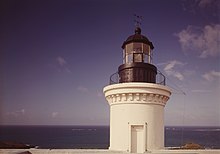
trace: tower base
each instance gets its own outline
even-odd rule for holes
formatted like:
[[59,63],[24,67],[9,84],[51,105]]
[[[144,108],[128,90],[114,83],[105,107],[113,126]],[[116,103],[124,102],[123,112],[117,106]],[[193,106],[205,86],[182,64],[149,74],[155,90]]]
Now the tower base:
[[149,83],[132,82],[128,83],[122,83],[111,85],[104,87],[104,93],[107,100],[110,106],[110,145],[109,149],[112,150],[125,151],[130,152],[143,153],[147,151],[162,149],[164,148],[164,107],[171,94],[171,91],[168,87],[161,85]]

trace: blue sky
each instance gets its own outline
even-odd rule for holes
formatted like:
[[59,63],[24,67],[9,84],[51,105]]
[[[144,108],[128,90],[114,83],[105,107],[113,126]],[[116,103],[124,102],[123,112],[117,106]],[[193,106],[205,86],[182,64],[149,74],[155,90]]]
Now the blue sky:
[[110,75],[116,72],[118,67],[122,62],[122,52],[121,45],[126,38],[134,33],[134,14],[142,15],[142,34],[148,37],[155,45],[153,63],[156,67],[167,76],[167,85],[173,88],[173,93],[165,108],[165,125],[179,125],[220,126],[220,37],[220,8],[220,1],[216,0],[117,0],[67,0],[63,1],[59,0],[33,1],[1,0],[0,5],[0,119],[0,124],[13,125],[109,125],[109,107],[103,95],[102,90],[104,86],[108,85]]

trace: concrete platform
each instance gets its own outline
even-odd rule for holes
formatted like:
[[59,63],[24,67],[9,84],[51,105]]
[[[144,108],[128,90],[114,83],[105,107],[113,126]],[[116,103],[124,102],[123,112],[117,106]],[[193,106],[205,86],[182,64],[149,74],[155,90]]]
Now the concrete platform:
[[[127,152],[113,151],[108,150],[92,149],[0,149],[0,154],[124,154],[122,153],[128,154]],[[213,149],[209,150],[159,150],[150,152],[146,152],[146,154],[220,154],[220,149],[215,150]]]

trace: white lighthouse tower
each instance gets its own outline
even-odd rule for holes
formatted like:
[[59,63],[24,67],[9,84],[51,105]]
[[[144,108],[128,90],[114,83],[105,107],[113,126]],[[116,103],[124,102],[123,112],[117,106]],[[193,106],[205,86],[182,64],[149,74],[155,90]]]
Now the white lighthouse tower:
[[[152,43],[146,37],[141,34],[141,29],[137,25],[134,35],[129,36],[122,46],[123,52],[123,64],[118,67],[118,72],[110,77],[110,84],[103,89],[106,99],[110,106],[110,150],[124,151],[138,153],[143,153],[147,151],[162,149],[164,148],[164,108],[171,94],[171,90],[165,85],[165,77],[160,73],[158,73],[157,69],[152,63],[152,51],[154,47]],[[115,77],[119,77],[114,80],[112,79]]]

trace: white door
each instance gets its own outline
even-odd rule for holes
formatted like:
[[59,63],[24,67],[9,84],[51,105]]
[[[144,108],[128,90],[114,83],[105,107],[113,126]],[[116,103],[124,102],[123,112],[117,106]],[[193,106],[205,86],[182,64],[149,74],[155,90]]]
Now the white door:
[[144,147],[144,129],[143,125],[133,125],[135,126],[131,126],[131,152],[134,153],[143,153],[145,148]]

